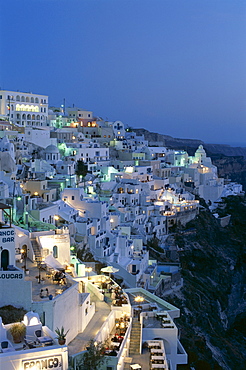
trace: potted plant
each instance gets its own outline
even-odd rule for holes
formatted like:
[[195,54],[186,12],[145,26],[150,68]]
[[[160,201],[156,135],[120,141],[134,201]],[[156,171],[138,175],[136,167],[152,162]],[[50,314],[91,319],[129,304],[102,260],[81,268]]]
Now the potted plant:
[[13,338],[14,343],[21,343],[24,338],[26,331],[26,326],[22,323],[14,323],[10,328],[10,332]]
[[66,333],[64,330],[64,328],[62,325],[61,329],[57,328],[55,331],[57,335],[58,342],[60,345],[64,345],[66,341],[66,336],[69,330],[68,329]]

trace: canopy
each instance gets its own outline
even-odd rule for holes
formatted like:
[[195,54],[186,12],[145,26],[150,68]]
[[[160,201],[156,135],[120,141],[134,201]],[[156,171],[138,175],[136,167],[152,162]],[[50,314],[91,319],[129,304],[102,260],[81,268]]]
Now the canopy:
[[54,269],[59,270],[64,269],[64,267],[58,260],[54,258],[52,254],[48,255],[45,259],[45,263],[50,267]]
[[101,269],[102,272],[112,273],[115,273],[119,271],[119,269],[115,268],[112,266],[108,266]]

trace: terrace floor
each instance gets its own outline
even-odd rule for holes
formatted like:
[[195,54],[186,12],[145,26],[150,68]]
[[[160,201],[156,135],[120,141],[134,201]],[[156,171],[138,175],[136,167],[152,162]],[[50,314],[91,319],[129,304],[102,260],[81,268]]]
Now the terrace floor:
[[[57,282],[53,282],[53,280],[48,272],[41,269],[40,274],[41,279],[39,283],[39,270],[36,263],[31,261],[28,258],[26,262],[26,267],[29,271],[29,275],[25,274],[25,281],[32,281],[32,297],[33,301],[38,301],[49,300],[48,295],[52,295],[54,297],[62,293],[72,285],[71,280],[66,279],[66,284],[58,284]],[[22,269],[25,263],[16,262],[16,266],[21,269]],[[42,294],[45,297],[41,298]]]
[[132,360],[132,362],[130,363],[125,363],[124,366],[124,370],[128,370],[132,369],[130,367],[131,364],[137,364],[141,365],[142,369],[143,370],[148,370],[150,369],[149,365],[150,359],[150,352],[147,350],[149,349],[144,349],[142,354],[135,355],[131,356]]
[[76,336],[68,345],[68,349],[69,355],[73,355],[79,352],[86,350],[86,346],[90,339],[94,339],[110,312],[110,307],[106,302],[98,300],[95,295],[91,294],[91,302],[95,302],[96,308],[95,314],[89,323],[84,331]]

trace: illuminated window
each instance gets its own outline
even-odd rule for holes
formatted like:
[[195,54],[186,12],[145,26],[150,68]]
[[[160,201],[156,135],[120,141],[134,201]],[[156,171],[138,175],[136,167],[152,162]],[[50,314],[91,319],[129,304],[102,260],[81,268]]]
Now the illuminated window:
[[58,257],[58,250],[57,246],[53,246],[53,257],[56,258]]

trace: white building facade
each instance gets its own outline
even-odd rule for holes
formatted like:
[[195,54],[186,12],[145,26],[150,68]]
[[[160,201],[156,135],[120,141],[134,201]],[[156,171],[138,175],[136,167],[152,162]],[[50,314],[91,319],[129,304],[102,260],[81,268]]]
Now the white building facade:
[[34,126],[38,127],[47,125],[48,115],[48,95],[43,95],[30,93],[18,92],[4,90],[0,90],[0,116],[6,118],[16,124],[20,126]]

